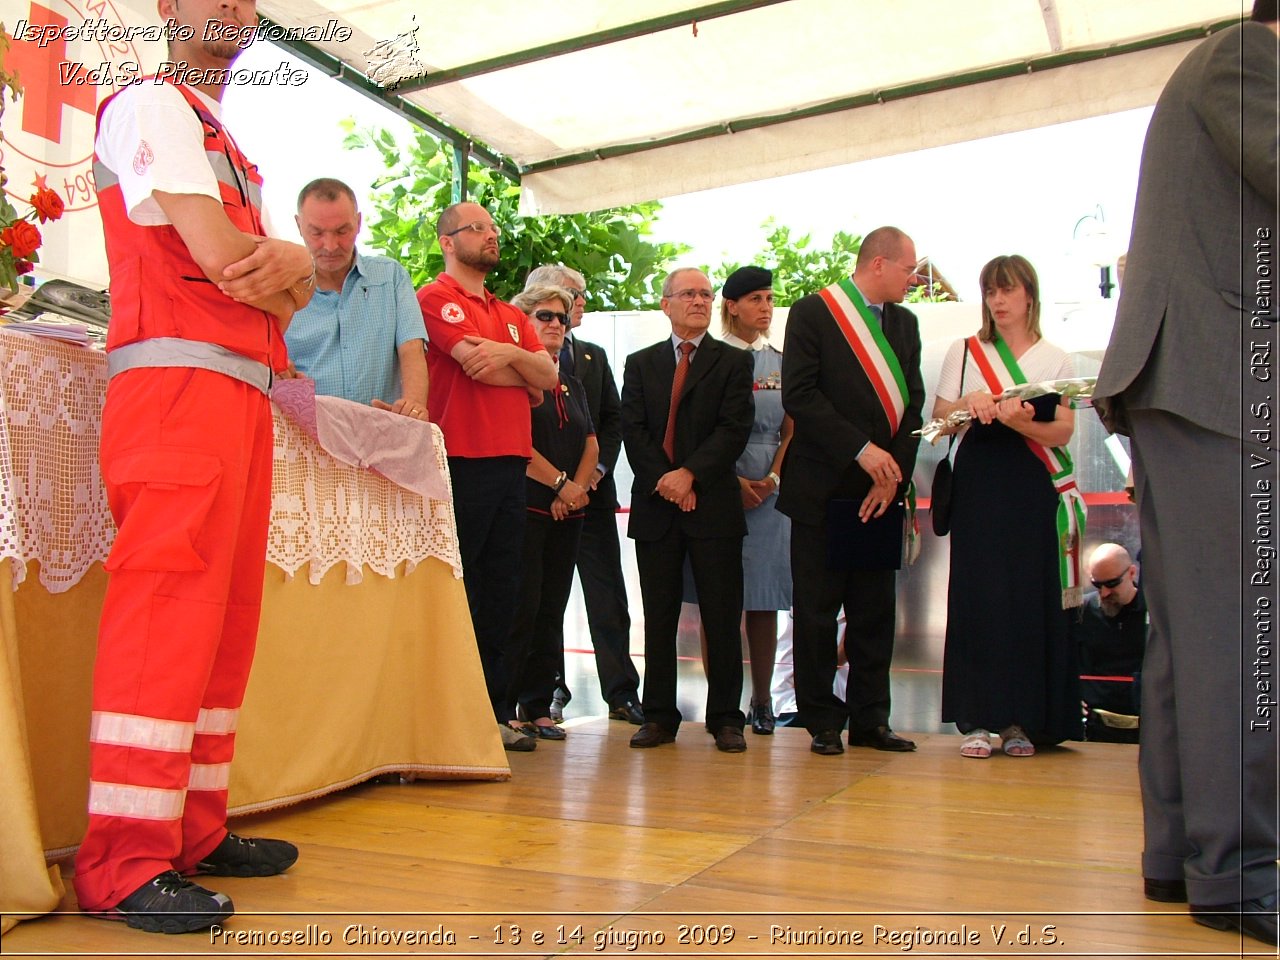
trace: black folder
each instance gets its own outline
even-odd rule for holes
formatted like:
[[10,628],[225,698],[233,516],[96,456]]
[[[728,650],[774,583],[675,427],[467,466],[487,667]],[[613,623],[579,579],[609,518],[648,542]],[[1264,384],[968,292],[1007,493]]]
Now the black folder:
[[862,500],[834,499],[827,506],[827,565],[830,570],[898,570],[902,565],[905,505],[901,500],[892,502],[880,517],[874,517],[864,522],[857,516]]

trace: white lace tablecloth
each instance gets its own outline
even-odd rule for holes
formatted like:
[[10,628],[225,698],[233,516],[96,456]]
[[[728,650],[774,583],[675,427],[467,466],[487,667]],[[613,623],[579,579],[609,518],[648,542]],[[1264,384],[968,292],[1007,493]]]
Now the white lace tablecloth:
[[[62,593],[75,585],[92,564],[105,559],[115,534],[98,465],[99,423],[107,383],[105,354],[95,350],[4,330],[0,325],[0,562],[11,563],[15,588],[25,579],[27,562],[40,563],[40,583],[51,593]],[[452,501],[424,498],[366,470],[338,463],[276,410],[271,523],[266,560],[292,576],[307,564],[309,581],[316,583],[336,564],[345,563],[348,583],[360,582],[363,565],[389,578],[403,562],[407,573],[429,556],[445,562],[461,578],[461,566]],[[444,440],[434,425],[436,461],[447,481]]]

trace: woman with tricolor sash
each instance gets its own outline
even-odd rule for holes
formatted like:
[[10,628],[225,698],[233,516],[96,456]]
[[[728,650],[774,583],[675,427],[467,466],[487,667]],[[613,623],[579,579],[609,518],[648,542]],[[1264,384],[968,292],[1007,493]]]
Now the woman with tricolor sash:
[[1029,400],[998,398],[1013,385],[1074,377],[1071,357],[1042,338],[1037,274],[1027,259],[1016,255],[993,258],[980,272],[983,322],[979,334],[953,344],[944,359],[932,416],[941,419],[960,408],[973,418],[961,428],[954,466],[950,572],[941,719],[955,723],[963,736],[961,754],[982,759],[992,754],[992,734],[998,733],[1004,754],[1018,758],[1034,755],[1035,745],[1079,738],[1081,726],[1076,658],[1069,638],[1068,609],[1081,603],[1079,552],[1084,524],[1084,505],[1075,483],[1067,447],[1074,430],[1074,411],[1059,393]]

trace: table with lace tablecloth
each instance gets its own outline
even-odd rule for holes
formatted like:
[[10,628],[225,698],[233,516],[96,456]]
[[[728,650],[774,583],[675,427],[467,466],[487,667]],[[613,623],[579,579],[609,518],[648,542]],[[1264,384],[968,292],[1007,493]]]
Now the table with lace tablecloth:
[[[421,496],[363,467],[341,462],[276,408],[271,523],[258,650],[241,717],[229,791],[233,814],[266,809],[329,793],[382,772],[402,771],[433,778],[502,779],[510,774],[492,719],[465,599],[442,439],[435,425],[420,425],[447,494],[439,499]],[[78,841],[86,821],[89,706],[97,621],[107,578],[102,566],[115,533],[97,465],[99,421],[107,381],[105,355],[92,349],[0,329],[0,651],[0,912],[38,912],[55,906],[61,890],[44,872],[44,857],[67,853]]]

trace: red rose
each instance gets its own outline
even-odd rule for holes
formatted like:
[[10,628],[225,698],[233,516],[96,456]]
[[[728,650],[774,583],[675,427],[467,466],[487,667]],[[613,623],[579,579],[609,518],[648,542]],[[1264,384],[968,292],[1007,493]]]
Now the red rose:
[[58,193],[54,190],[46,187],[39,189],[28,201],[35,210],[41,223],[57,220],[61,217],[64,211],[64,204]]
[[10,226],[0,230],[0,245],[9,246],[16,261],[27,258],[36,251],[42,242],[41,234],[35,226],[22,219],[16,221]]
[[15,273],[18,275],[23,275],[32,272],[34,269],[34,263],[27,260],[20,260],[15,263]]

